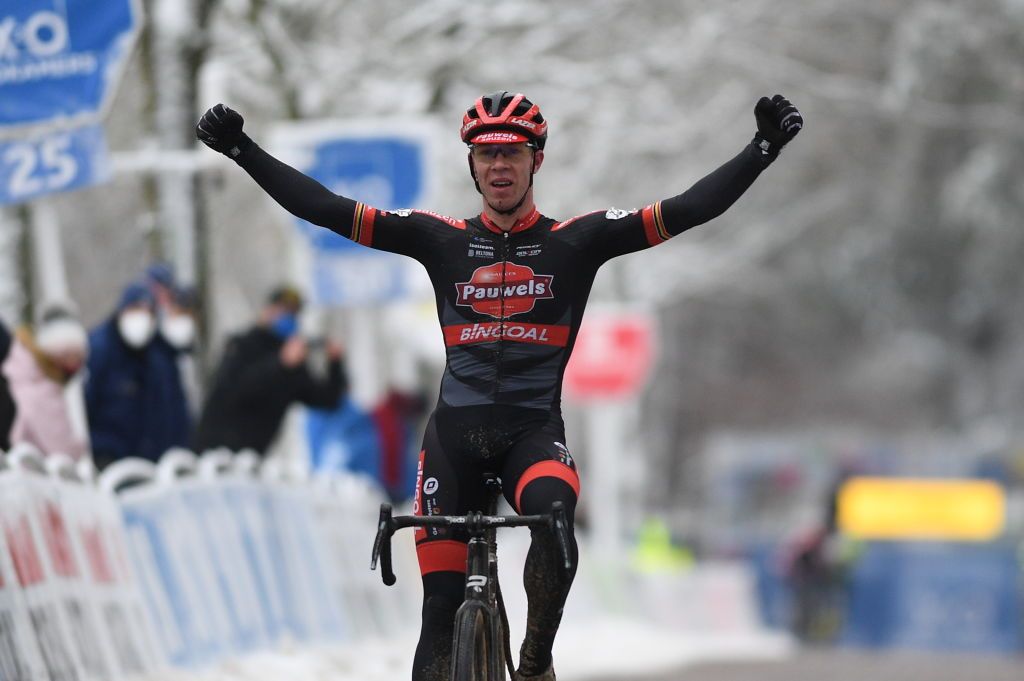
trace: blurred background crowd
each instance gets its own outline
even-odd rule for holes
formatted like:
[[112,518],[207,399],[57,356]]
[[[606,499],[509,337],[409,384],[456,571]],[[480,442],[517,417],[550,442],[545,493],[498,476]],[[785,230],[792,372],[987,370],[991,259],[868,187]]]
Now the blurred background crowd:
[[[0,317],[3,321],[2,449],[24,443],[105,464],[130,455],[153,459],[170,447],[250,449],[313,470],[352,470],[371,476],[396,500],[409,498],[423,416],[431,405],[444,356],[427,283],[403,269],[401,293],[337,300],[311,272],[308,234],[266,199],[248,177],[195,142],[193,127],[201,111],[221,100],[241,111],[256,142],[272,147],[280,128],[325,121],[419,129],[429,152],[415,206],[461,217],[477,213],[478,203],[456,133],[461,113],[476,96],[500,88],[525,91],[552,125],[545,167],[537,182],[538,208],[558,219],[613,206],[632,209],[680,192],[749,142],[757,97],[782,92],[801,108],[807,124],[799,139],[726,216],[650,252],[618,259],[601,271],[591,307],[638,311],[651,321],[656,352],[643,388],[613,405],[620,436],[613,449],[621,540],[644,571],[680,571],[706,560],[741,560],[753,567],[764,618],[812,641],[1024,649],[1024,229],[1024,4],[1017,0],[818,0],[512,2],[260,0],[143,0],[143,25],[105,119],[112,173],[105,185],[0,207]],[[964,496],[1000,517],[971,536],[934,517],[890,533],[854,527],[850,479],[990,482],[998,496]],[[569,399],[566,408],[569,443],[584,475],[581,527],[602,513],[587,500],[587,474],[600,466],[602,439],[591,401]],[[375,205],[396,198],[371,179],[331,187]],[[961,498],[956,491],[920,503],[940,507]],[[360,268],[359,283],[369,285],[378,270]],[[44,248],[59,233],[59,258]]]

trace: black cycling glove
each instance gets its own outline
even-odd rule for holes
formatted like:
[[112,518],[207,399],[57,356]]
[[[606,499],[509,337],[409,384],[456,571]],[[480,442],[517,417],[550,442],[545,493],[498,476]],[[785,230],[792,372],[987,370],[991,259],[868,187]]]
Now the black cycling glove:
[[214,150],[226,155],[233,159],[237,159],[253,142],[243,131],[244,119],[240,114],[220,103],[205,112],[196,125],[196,135],[199,140]]
[[776,94],[772,98],[762,97],[755,106],[755,116],[758,129],[751,143],[758,149],[764,159],[770,162],[776,158],[782,149],[803,128],[803,119],[797,108],[788,100],[780,94]]

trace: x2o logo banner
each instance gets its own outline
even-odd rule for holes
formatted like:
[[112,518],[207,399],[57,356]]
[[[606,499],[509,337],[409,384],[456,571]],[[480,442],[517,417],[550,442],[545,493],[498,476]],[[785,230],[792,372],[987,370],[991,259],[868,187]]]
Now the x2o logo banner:
[[0,5],[0,109],[0,127],[33,126],[59,121],[61,125],[97,123],[102,117],[105,106],[112,98],[141,26],[140,0],[4,0]]

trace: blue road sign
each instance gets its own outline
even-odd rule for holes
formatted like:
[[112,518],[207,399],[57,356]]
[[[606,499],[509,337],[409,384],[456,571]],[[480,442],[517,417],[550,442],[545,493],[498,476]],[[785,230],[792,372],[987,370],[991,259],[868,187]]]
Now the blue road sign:
[[110,173],[104,130],[99,124],[85,127],[53,131],[14,141],[0,141],[0,204],[13,204],[23,202],[50,193],[87,187],[105,181]]
[[[294,165],[335,192],[382,210],[395,210],[416,206],[429,199],[429,141],[431,129],[426,125],[381,123],[368,130],[365,126],[336,123],[313,122],[296,124],[280,129],[274,145],[289,159],[302,159]],[[395,300],[407,294],[409,263],[402,257],[373,250],[350,241],[329,230],[297,220],[299,230],[313,250],[311,275],[313,296],[322,305],[347,305]]]
[[101,119],[107,103],[113,95],[137,34],[141,15],[136,0],[0,0],[0,129],[58,123],[65,125],[95,123]]

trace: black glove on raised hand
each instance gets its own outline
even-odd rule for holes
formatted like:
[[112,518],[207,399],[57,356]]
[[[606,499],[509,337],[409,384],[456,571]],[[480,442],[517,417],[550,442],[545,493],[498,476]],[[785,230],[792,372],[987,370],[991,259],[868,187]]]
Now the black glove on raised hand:
[[788,100],[780,94],[776,94],[772,98],[762,97],[755,106],[755,116],[758,129],[753,139],[752,143],[766,160],[773,161],[778,155],[782,149],[803,128],[803,119],[797,108]]
[[236,160],[240,154],[252,144],[252,140],[243,132],[244,119],[240,114],[221,103],[207,110],[200,119],[196,127],[196,134],[198,139],[209,147]]

